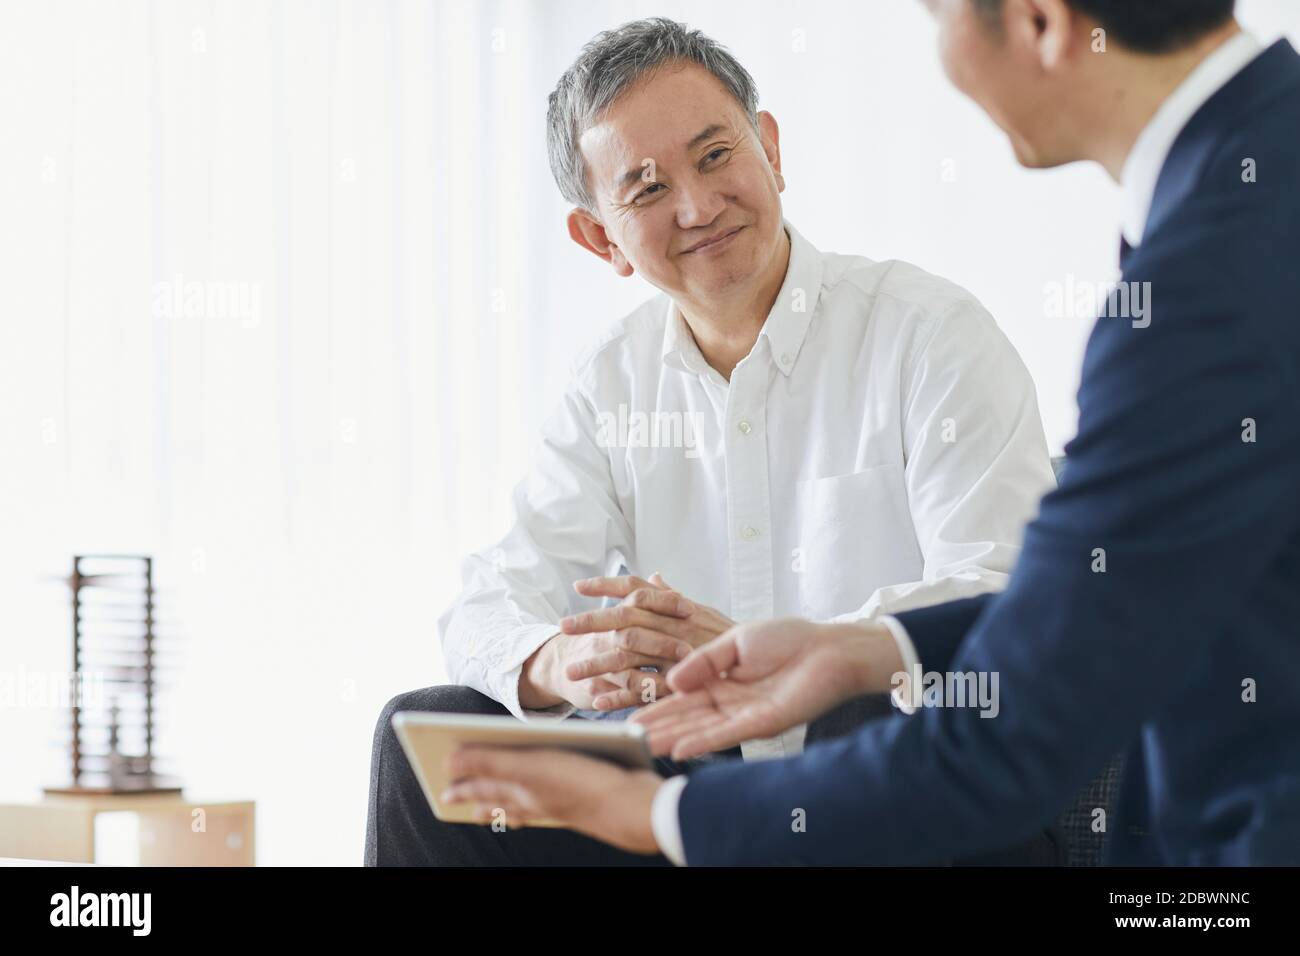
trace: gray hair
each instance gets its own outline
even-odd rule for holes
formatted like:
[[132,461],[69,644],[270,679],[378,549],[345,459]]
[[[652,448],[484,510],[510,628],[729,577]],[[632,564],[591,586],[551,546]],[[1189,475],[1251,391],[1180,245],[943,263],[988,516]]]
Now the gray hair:
[[580,137],[625,90],[648,74],[673,61],[698,64],[715,76],[745,111],[752,125],[757,129],[757,89],[751,76],[729,51],[698,30],[666,18],[650,18],[634,21],[601,33],[587,43],[549,96],[547,116],[547,144],[552,173],[565,200],[594,213],[597,204],[587,185],[586,170],[579,147]]

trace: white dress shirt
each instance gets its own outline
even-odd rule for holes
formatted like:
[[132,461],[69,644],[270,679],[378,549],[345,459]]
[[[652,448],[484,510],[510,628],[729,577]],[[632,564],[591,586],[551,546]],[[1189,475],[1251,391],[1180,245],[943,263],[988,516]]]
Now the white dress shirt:
[[[1177,137],[1195,114],[1207,101],[1261,53],[1261,46],[1254,37],[1243,31],[1224,43],[1202,62],[1165,101],[1139,136],[1126,160],[1122,176],[1125,239],[1135,248],[1142,242],[1160,172]],[[683,775],[667,780],[657,791],[652,807],[652,824],[656,839],[665,855],[677,865],[685,865],[686,861],[678,817],[678,803],[688,778]],[[921,667],[915,646],[900,622],[888,615],[880,619],[891,631],[904,662],[904,672],[913,673]],[[895,693],[895,701],[906,714],[915,711],[915,701],[903,696],[904,687]]]
[[[601,604],[573,592],[574,580],[625,571],[645,577],[656,571],[684,594],[739,621],[795,616],[818,620],[864,618],[1002,588],[1019,551],[1022,531],[1053,479],[1032,381],[1019,357],[984,308],[962,288],[907,264],[819,252],[787,223],[792,248],[786,278],[754,347],[727,380],[706,363],[680,312],[667,296],[657,296],[619,322],[578,358],[560,407],[546,422],[535,468],[515,490],[515,526],[495,545],[468,557],[463,568],[464,590],[438,622],[449,678],[494,698],[520,718],[569,716],[571,706],[537,713],[520,707],[517,687],[525,660],[555,633],[560,618]],[[742,744],[745,759],[798,754],[806,728],[798,727],[776,738]]]

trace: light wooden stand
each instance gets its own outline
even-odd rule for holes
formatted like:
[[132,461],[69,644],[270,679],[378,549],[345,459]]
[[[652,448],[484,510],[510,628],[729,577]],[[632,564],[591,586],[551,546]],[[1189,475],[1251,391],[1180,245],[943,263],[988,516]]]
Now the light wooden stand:
[[99,813],[131,812],[139,818],[139,861],[141,866],[254,866],[255,802],[197,802],[175,793],[164,794],[48,795],[34,803],[0,805],[0,857],[8,857],[83,863],[94,863],[95,819]]

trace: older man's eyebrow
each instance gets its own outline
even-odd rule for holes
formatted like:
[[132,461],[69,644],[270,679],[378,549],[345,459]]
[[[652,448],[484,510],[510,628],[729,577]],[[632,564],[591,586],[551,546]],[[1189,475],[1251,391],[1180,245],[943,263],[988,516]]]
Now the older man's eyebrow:
[[[719,123],[712,123],[695,135],[685,146],[686,151],[700,145],[713,136],[727,129],[726,125]],[[643,178],[645,167],[644,162],[641,166],[629,169],[622,174],[618,181],[618,187],[620,191],[625,190]]]
[[697,134],[686,144],[685,149],[690,150],[702,144],[707,140],[718,133],[723,131],[727,128],[724,124],[714,123],[705,128]]
[[642,178],[645,170],[645,165],[630,169],[621,176],[618,182],[618,190],[621,192],[629,188]]

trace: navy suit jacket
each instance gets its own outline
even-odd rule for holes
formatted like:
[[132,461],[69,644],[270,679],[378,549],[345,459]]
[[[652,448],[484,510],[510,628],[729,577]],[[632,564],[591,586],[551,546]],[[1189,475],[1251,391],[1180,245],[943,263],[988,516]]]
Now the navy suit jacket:
[[1127,318],[1098,318],[1087,347],[1078,401],[1080,416],[1059,489],[1045,497],[1005,592],[901,614],[926,671],[998,673],[1000,711],[991,719],[972,708],[928,708],[879,720],[849,737],[809,748],[802,757],[756,764],[718,763],[693,773],[678,810],[690,864],[807,863],[923,863],[1005,847],[1048,824],[1116,752],[1128,755],[1118,802],[1107,828],[1107,862],[1123,864],[1300,864],[1300,54],[1280,40],[1206,102],[1177,139],[1160,175],[1143,243],[1126,258],[1123,280],[1150,284],[1150,325],[1139,329]]

